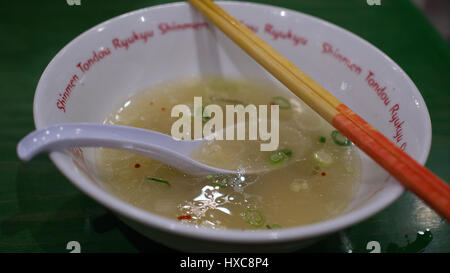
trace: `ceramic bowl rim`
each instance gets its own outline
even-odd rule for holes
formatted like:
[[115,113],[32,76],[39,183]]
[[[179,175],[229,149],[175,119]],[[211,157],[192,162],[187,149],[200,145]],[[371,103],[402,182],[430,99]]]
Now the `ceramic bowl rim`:
[[[188,225],[137,208],[104,191],[83,176],[77,174],[72,165],[67,162],[66,157],[62,152],[51,152],[50,158],[60,171],[81,191],[104,206],[124,217],[153,228],[163,230],[175,234],[188,237],[212,241],[242,244],[283,242],[317,237],[341,230],[364,220],[385,208],[402,195],[404,188],[398,183],[381,199],[352,212],[335,218],[309,225],[275,230],[218,230]],[[316,17],[293,10],[275,6],[257,3],[218,1],[219,5],[232,6],[249,6],[272,9],[278,11],[286,11],[293,14],[315,20],[320,24],[324,24],[336,31],[344,33],[357,42],[362,44],[384,56],[388,62],[398,68],[407,82],[412,92],[424,107],[422,111],[425,116],[427,128],[424,129],[428,132],[424,141],[425,145],[418,159],[421,164],[425,163],[429,153],[431,144],[431,122],[428,110],[419,91],[407,74],[389,57],[373,45],[360,37],[336,25]],[[56,54],[44,71],[39,81],[34,98],[33,113],[36,128],[41,128],[43,122],[39,119],[37,99],[44,82],[48,80],[49,68],[53,66],[68,48],[82,38],[89,35],[99,27],[106,26],[120,19],[141,13],[152,12],[159,9],[168,8],[174,8],[189,5],[184,2],[177,2],[139,9],[115,17],[101,23],[87,30],[75,38]]]

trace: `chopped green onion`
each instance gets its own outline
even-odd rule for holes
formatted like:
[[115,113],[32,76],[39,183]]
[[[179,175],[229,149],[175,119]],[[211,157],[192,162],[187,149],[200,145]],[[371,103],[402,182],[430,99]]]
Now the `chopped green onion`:
[[351,145],[352,142],[340,132],[336,130],[334,130],[331,135],[333,140],[337,145],[342,146],[347,146]]
[[266,228],[269,229],[277,229],[281,228],[281,226],[277,224],[274,224],[270,225],[266,225]]
[[169,187],[171,187],[171,184],[167,181],[162,179],[151,177],[146,177],[146,180],[149,180],[154,181],[160,183],[166,184]]
[[288,149],[282,149],[278,151],[280,152],[287,156],[288,157],[292,157],[292,151]]
[[273,154],[269,157],[269,158],[272,163],[278,163],[284,160],[284,158],[285,158],[283,154],[277,152]]
[[269,160],[274,164],[279,163],[283,161],[288,158],[292,157],[292,151],[287,149],[282,149],[280,150],[279,150],[270,155]]
[[202,107],[202,121],[205,122],[207,122],[210,118],[211,120],[211,116],[206,113],[205,111],[205,107]]
[[333,162],[332,156],[328,153],[322,150],[320,150],[315,152],[314,151],[313,157],[316,161],[322,165],[328,166],[329,165]]
[[228,176],[224,174],[213,174],[211,175],[207,175],[206,178],[212,180],[219,180],[219,179],[223,180],[227,178],[228,178]]
[[247,223],[255,227],[260,227],[264,224],[265,220],[263,215],[257,210],[248,210],[244,212],[244,218]]
[[221,183],[213,182],[210,184],[215,187],[218,186],[220,188],[225,188],[228,186]]
[[207,122],[210,118],[211,120],[211,116],[206,113],[205,111],[205,107],[203,106],[201,107],[199,107],[194,110],[194,116],[197,117],[201,116],[202,118],[202,120],[204,123]]
[[277,96],[272,98],[272,104],[279,105],[279,108],[282,109],[290,109],[291,107],[291,105],[288,99],[285,98],[280,96]]
[[211,184],[214,188],[215,187],[217,186],[221,188],[225,188],[228,186],[227,183],[228,176],[223,174],[214,174],[210,175],[207,175],[206,178],[212,181]]
[[322,136],[319,138],[319,142],[324,143],[326,142],[326,137]]

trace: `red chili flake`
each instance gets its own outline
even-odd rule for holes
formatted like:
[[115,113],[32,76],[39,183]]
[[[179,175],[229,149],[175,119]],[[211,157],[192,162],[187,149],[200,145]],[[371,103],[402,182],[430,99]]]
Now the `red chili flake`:
[[161,110],[164,111],[167,109],[164,107],[162,107]]
[[192,216],[188,214],[189,215],[182,215],[177,217],[177,218],[179,221],[184,220],[188,220],[192,219]]
[[326,173],[324,172],[321,173],[322,176],[326,176]]
[[136,168],[140,168],[141,165],[138,163],[137,163],[133,166]]
[[150,101],[149,105],[153,105],[155,103],[151,102]]

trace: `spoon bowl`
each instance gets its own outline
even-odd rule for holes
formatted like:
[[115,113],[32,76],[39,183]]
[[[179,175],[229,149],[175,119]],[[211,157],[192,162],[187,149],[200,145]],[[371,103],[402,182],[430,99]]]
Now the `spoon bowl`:
[[206,142],[206,139],[186,140],[177,140],[170,136],[165,134],[150,130],[127,126],[89,123],[68,123],[55,125],[42,129],[35,130],[22,139],[17,146],[17,151],[18,155],[21,160],[28,161],[38,154],[44,152],[48,152],[76,147],[100,147],[120,149],[143,155],[171,166],[190,174],[196,175],[219,174],[236,174],[237,171],[216,168],[199,162],[191,158],[190,154],[196,149]]

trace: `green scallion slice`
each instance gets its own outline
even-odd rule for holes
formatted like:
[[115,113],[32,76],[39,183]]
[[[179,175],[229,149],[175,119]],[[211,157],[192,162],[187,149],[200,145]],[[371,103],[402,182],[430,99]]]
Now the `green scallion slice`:
[[211,116],[206,113],[205,111],[205,107],[202,107],[202,121],[205,122],[206,122],[211,119]]
[[331,136],[332,138],[335,143],[340,146],[348,146],[352,144],[352,142],[340,132],[336,130],[333,130]]
[[284,155],[288,157],[292,157],[292,151],[288,149],[282,149],[278,151],[284,154]]
[[162,179],[151,177],[146,177],[146,180],[148,180],[156,182],[165,184],[169,187],[171,187],[171,184],[167,181]]
[[279,108],[282,109],[290,109],[291,107],[291,105],[288,99],[285,98],[280,96],[277,96],[272,98],[272,104],[279,105]]
[[322,165],[327,166],[333,163],[333,159],[331,155],[323,150],[320,150],[313,153],[313,155],[314,160],[315,160]]
[[326,137],[322,136],[319,138],[319,142],[322,143],[326,143]]
[[224,174],[210,174],[212,175],[207,175],[206,178],[214,181],[220,180],[224,180],[228,178],[228,176]]
[[274,224],[270,225],[266,225],[266,228],[269,229],[277,229],[281,228],[281,226],[277,224]]
[[221,183],[213,182],[210,184],[214,187],[218,186],[220,188],[225,188],[228,186]]
[[285,156],[281,153],[277,152],[275,153],[271,155],[270,154],[269,160],[270,158],[271,163],[277,163],[282,162],[285,158]]
[[276,164],[281,162],[288,158],[292,157],[292,151],[287,149],[282,149],[280,150],[279,150],[270,155],[269,159],[271,163]]
[[265,220],[264,216],[257,210],[248,210],[244,212],[244,218],[247,223],[255,227],[260,227],[264,225]]

